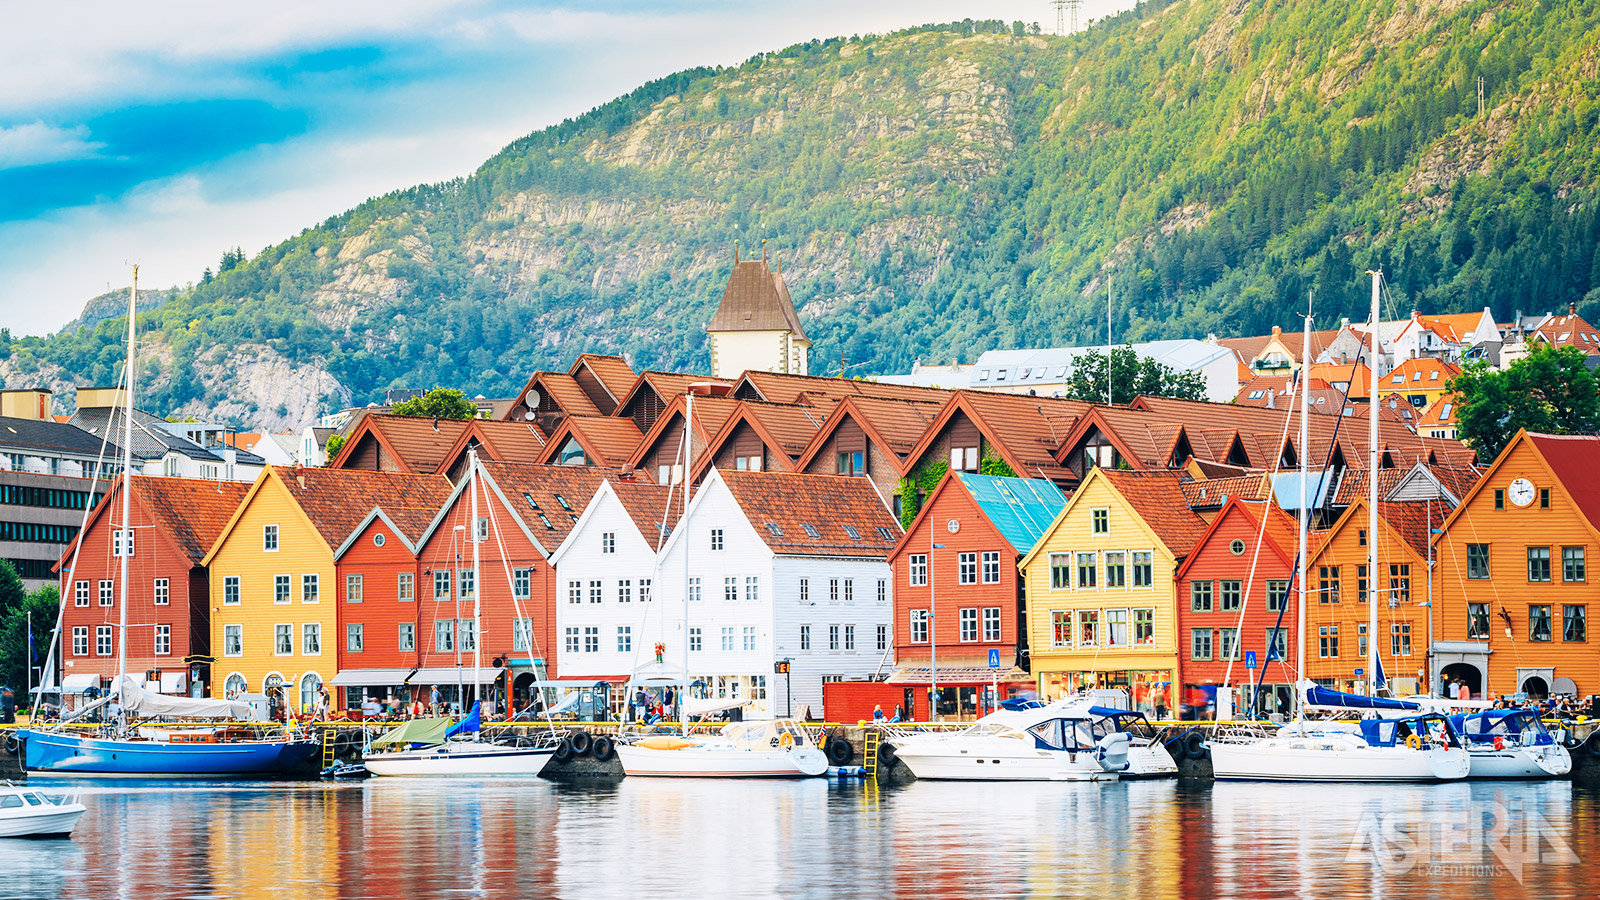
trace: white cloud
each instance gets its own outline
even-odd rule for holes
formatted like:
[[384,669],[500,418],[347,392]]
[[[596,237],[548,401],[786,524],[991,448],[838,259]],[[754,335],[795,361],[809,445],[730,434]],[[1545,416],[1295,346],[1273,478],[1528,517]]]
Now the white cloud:
[[0,126],[0,169],[4,169],[94,157],[105,145],[90,140],[88,128],[81,125],[71,128],[59,128],[40,121],[7,128]]

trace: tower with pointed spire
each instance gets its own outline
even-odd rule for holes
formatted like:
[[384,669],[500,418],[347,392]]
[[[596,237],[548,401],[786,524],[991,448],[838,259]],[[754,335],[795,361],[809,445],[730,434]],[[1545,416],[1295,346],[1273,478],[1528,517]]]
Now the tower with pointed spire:
[[705,327],[710,340],[712,375],[720,379],[733,379],[746,369],[808,375],[808,359],[811,342],[805,335],[779,267],[768,263],[764,240],[761,259],[743,260],[735,244],[735,263],[718,310]]

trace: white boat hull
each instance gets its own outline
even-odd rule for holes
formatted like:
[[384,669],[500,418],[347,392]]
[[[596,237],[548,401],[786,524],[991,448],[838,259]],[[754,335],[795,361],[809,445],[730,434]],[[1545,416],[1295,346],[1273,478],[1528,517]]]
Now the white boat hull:
[[826,774],[827,756],[813,747],[796,747],[792,749],[756,750],[699,746],[674,749],[655,749],[619,743],[615,749],[625,773],[628,777],[783,778],[811,777]]
[[904,740],[895,745],[895,757],[904,763],[918,779],[931,780],[1028,781],[1117,781],[1120,776],[1118,772],[1105,771],[1090,751],[1071,752],[1042,749],[1032,746],[1032,741],[1001,737],[986,737],[929,735]]
[[1337,742],[1325,743],[1314,736],[1289,739],[1275,738],[1252,742],[1210,742],[1208,746],[1215,778],[1219,780],[1252,780],[1320,782],[1428,782],[1458,780],[1467,777],[1469,766],[1466,751],[1460,748],[1426,748],[1351,746]]
[[472,777],[495,776],[519,776],[530,777],[539,775],[554,757],[554,747],[529,748],[471,742],[452,742],[445,745],[388,753],[375,753],[364,760],[366,768],[375,776],[463,776]]
[[73,803],[43,807],[28,807],[23,810],[7,810],[6,812],[22,812],[22,815],[0,815],[0,838],[68,836],[87,809],[82,804]]
[[1475,779],[1531,779],[1554,778],[1568,774],[1573,766],[1570,754],[1563,746],[1553,744],[1532,747],[1508,746],[1501,750],[1474,747],[1469,751],[1470,769],[1467,777]]
[[1123,779],[1136,779],[1177,777],[1178,769],[1176,762],[1164,746],[1158,743],[1152,743],[1144,746],[1136,745],[1130,746],[1128,756],[1129,768],[1122,773]]

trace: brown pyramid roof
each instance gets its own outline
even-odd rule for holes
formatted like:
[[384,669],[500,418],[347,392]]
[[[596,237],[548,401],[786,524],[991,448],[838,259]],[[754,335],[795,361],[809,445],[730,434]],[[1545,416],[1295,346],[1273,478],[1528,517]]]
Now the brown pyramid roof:
[[781,272],[771,269],[765,259],[740,261],[737,258],[718,310],[706,327],[706,332],[729,331],[790,331],[795,339],[809,342],[803,331]]

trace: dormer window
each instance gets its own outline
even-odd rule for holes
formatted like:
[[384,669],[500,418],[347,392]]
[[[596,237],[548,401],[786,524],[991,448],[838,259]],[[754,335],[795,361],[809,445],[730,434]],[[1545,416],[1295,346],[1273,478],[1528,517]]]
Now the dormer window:
[[990,369],[980,369],[978,381],[989,381]]
[[559,453],[558,464],[572,466],[583,466],[588,464],[585,452],[579,442],[574,438],[570,438]]

